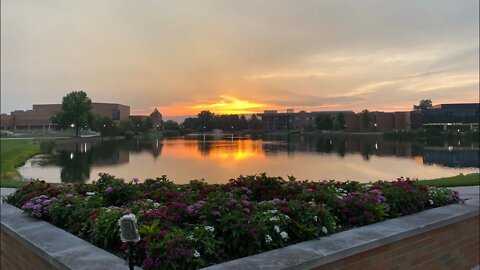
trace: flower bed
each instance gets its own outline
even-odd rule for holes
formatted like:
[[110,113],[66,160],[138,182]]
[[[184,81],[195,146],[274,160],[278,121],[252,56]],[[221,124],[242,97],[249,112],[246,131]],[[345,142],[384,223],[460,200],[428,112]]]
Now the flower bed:
[[7,198],[7,202],[23,209],[33,216],[44,219],[99,246],[118,254],[127,247],[120,242],[118,220],[123,214],[134,213],[137,217],[142,240],[137,243],[136,263],[147,269],[193,269],[285,246],[291,244],[320,237],[353,227],[360,226],[442,205],[460,202],[458,194],[447,189],[427,188],[407,179],[401,178],[393,182],[377,182],[366,186],[355,182],[339,182],[331,181],[315,182],[290,180],[262,175],[234,178],[224,185],[209,185],[201,181],[192,181],[187,185],[177,185],[169,181],[165,177],[147,180],[141,184],[135,179],[129,183],[103,173],[95,184],[53,185],[40,181],[30,183]]

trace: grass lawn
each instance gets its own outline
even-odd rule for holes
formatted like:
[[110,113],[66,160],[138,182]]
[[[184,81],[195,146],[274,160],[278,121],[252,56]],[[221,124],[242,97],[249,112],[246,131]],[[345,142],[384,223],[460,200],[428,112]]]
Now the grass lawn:
[[18,187],[22,186],[26,183],[18,180],[20,176],[16,168],[24,164],[25,161],[32,156],[39,153],[39,145],[35,144],[31,141],[27,140],[1,140],[0,143],[1,154],[0,173],[0,187]]
[[480,185],[480,174],[478,173],[472,173],[474,174],[469,174],[465,175],[461,174],[456,176],[450,177],[440,178],[428,180],[420,180],[419,182],[424,185],[440,187],[445,187],[468,186],[473,186]]

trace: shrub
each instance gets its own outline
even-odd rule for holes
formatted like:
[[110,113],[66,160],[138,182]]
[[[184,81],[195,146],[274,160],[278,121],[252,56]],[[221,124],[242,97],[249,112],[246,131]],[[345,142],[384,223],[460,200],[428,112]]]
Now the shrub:
[[118,219],[125,214],[134,213],[137,218],[141,237],[135,256],[137,263],[147,269],[195,269],[215,263],[281,247],[301,241],[315,239],[338,231],[342,228],[360,226],[397,216],[420,211],[426,208],[462,202],[457,193],[448,189],[426,188],[411,180],[401,178],[393,182],[378,182],[367,185],[351,182],[322,181],[318,182],[296,180],[293,176],[286,180],[279,177],[270,177],[265,174],[239,177],[224,185],[213,185],[193,179],[188,185],[176,185],[165,176],[140,183],[135,179],[128,183],[107,174],[101,174],[99,180],[91,184],[51,184],[40,181],[31,182],[6,198],[6,202],[20,207],[33,216],[44,219],[100,246],[118,252],[125,249],[126,245],[120,243]]

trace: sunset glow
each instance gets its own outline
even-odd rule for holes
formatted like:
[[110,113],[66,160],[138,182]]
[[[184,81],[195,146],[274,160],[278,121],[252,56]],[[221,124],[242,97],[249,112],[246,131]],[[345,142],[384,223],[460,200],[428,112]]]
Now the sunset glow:
[[397,4],[374,1],[359,4],[341,1],[308,1],[300,3],[282,0],[250,1],[226,1],[206,0],[199,3],[172,1],[142,1],[138,3],[126,0],[84,1],[70,1],[50,0],[49,4],[32,0],[1,0],[1,98],[1,113],[30,109],[33,104],[58,103],[69,91],[84,90],[94,102],[120,103],[130,106],[132,115],[148,115],[157,107],[165,119],[181,121],[206,109],[218,114],[243,114],[260,113],[267,109],[282,111],[289,109],[310,111],[335,110],[406,111],[423,99],[431,99],[434,104],[479,102],[479,1],[428,0],[424,1],[407,0]]
[[260,112],[261,109],[266,107],[266,104],[257,103],[244,100],[237,99],[237,98],[225,95],[222,95],[220,101],[208,104],[201,104],[192,106],[193,109],[200,110],[208,110],[218,114],[250,114]]

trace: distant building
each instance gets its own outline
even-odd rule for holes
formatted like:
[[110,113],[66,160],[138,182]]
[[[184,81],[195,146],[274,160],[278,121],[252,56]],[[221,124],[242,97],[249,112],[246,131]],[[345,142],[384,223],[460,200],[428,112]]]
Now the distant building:
[[[0,126],[2,130],[50,130],[52,127],[51,118],[58,113],[62,111],[62,104],[41,104],[39,105],[33,105],[32,110],[23,111],[19,110],[13,111],[10,115],[2,114],[0,120],[1,125]],[[119,121],[128,118],[130,115],[130,107],[125,105],[113,103],[92,103],[92,112],[94,115],[98,115],[102,117],[106,117],[114,121]]]
[[445,130],[478,130],[479,126],[480,117],[479,113],[480,109],[480,103],[458,103],[456,104],[441,104],[422,110],[422,122],[424,127],[439,127]]
[[318,115],[323,114],[327,114],[334,120],[339,113],[343,113],[345,118],[345,122],[347,123],[347,118],[350,119],[354,115],[354,111],[324,111],[310,112],[302,111],[295,113],[293,109],[288,109],[286,113],[280,113],[275,110],[266,110],[263,114],[259,114],[262,119],[262,129],[266,132],[289,130],[295,130],[308,131],[315,130],[316,125],[315,123],[315,119]]
[[479,110],[480,104],[476,103],[470,103],[466,104],[442,104],[423,110],[392,112],[382,112],[378,111],[370,112],[371,116],[371,122],[369,127],[363,127],[361,123],[361,113],[355,113],[352,111],[323,111],[311,112],[301,111],[297,113],[290,109],[286,113],[275,110],[267,110],[261,115],[262,119],[262,125],[264,132],[272,132],[284,130],[293,130],[308,131],[316,129],[315,118],[320,114],[329,114],[333,121],[340,112],[344,115],[345,123],[344,130],[350,132],[367,131],[372,132],[401,131],[407,131],[417,129],[424,127],[438,127],[447,130],[478,130],[479,126]]
[[163,123],[162,114],[155,108],[154,110],[149,116],[151,120],[153,128],[157,130],[163,130]]

